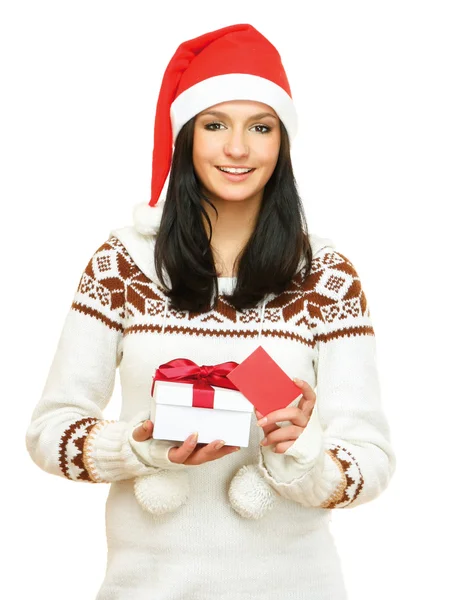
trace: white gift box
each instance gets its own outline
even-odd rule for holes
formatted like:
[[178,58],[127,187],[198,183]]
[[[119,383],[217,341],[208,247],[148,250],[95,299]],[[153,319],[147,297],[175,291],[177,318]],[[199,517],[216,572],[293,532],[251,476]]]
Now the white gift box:
[[153,435],[155,439],[178,441],[184,441],[193,433],[198,432],[198,443],[210,443],[218,439],[225,441],[226,445],[233,445],[247,448],[249,441],[250,429],[253,406],[239,391],[213,386],[214,392],[213,408],[202,408],[193,406],[193,384],[164,381],[156,380],[154,386],[154,400],[152,404],[151,419],[154,423]]

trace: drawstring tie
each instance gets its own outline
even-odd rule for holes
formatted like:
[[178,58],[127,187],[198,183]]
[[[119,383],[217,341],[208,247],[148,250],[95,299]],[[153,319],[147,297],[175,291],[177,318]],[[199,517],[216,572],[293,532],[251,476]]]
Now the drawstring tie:
[[163,334],[165,329],[168,312],[168,298],[166,295],[165,302],[164,311],[163,322],[161,332],[161,334]]
[[258,341],[262,339],[262,334],[263,326],[265,318],[265,307],[267,296],[263,299],[263,300],[261,304],[261,315],[259,329],[258,337]]

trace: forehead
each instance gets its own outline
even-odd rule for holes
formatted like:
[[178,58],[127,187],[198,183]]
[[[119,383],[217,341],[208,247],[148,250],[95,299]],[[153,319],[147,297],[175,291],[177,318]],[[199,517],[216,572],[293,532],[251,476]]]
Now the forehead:
[[203,113],[212,111],[217,112],[221,112],[229,116],[242,116],[247,117],[263,113],[268,113],[278,118],[277,114],[273,108],[267,104],[250,100],[235,100],[231,101],[228,101],[216,104],[206,108],[200,112],[198,116]]

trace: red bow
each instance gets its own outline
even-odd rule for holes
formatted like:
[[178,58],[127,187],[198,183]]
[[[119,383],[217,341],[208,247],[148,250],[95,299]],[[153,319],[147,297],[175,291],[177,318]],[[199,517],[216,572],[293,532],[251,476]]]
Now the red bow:
[[153,393],[155,381],[173,381],[193,384],[193,393],[192,406],[204,408],[214,408],[214,395],[215,391],[211,385],[239,391],[238,388],[226,377],[230,372],[239,365],[235,362],[227,362],[211,366],[200,366],[188,359],[175,359],[159,366],[155,373],[152,389],[152,396]]

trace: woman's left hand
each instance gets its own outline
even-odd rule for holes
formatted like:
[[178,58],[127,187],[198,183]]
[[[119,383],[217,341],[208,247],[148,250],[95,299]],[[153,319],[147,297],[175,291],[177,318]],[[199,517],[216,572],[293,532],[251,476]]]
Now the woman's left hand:
[[[316,395],[314,391],[308,383],[299,379],[293,379],[294,383],[301,389],[302,397],[299,402],[298,406],[291,406],[274,411],[265,416],[255,409],[256,417],[259,419],[257,425],[262,427],[265,437],[261,442],[262,446],[276,444],[275,453],[283,453],[291,446],[304,430],[311,416],[316,400]],[[288,421],[292,424],[285,426],[279,426],[276,422]]]

